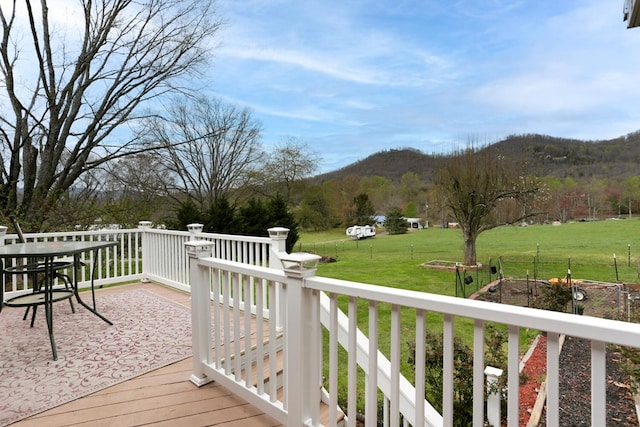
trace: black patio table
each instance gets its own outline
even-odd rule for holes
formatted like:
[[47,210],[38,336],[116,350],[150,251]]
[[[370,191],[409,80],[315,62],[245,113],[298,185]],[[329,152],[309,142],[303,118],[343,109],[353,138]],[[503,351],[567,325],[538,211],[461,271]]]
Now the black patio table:
[[[113,241],[55,241],[50,242],[35,242],[19,243],[0,246],[0,269],[5,273],[4,260],[11,258],[33,258],[41,260],[38,270],[23,272],[28,273],[44,273],[45,276],[43,286],[31,293],[15,297],[4,302],[5,306],[20,307],[26,307],[44,305],[49,336],[54,360],[57,360],[57,352],[53,332],[53,323],[52,308],[53,302],[68,299],[75,295],[77,302],[83,306],[110,325],[113,323],[96,311],[95,299],[94,278],[97,262],[97,254],[100,249],[116,246],[117,242]],[[83,252],[94,251],[95,255],[91,276],[91,284],[93,307],[86,304],[81,298],[78,291],[78,273],[81,263],[80,257]],[[73,280],[72,289],[54,289],[55,267],[54,261],[56,257],[70,256],[73,255]]]

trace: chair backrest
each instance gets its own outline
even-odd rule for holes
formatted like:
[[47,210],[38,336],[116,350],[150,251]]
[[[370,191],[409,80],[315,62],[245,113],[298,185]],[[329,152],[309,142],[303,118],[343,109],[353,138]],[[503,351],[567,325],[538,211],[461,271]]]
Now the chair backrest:
[[12,222],[16,232],[18,236],[18,239],[20,243],[24,243],[26,242],[16,216],[11,214],[10,218]]

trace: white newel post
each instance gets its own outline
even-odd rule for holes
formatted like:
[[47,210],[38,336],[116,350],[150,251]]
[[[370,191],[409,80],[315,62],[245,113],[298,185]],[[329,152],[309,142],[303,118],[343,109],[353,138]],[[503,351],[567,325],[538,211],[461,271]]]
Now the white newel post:
[[[279,227],[268,228],[268,233],[272,243],[269,249],[269,267],[282,270],[284,268],[280,258],[287,255],[286,248],[286,240],[289,232],[289,228]],[[270,320],[275,320],[276,329],[281,332],[283,325],[283,312],[284,314],[283,300],[280,295],[282,291],[282,284],[278,284],[276,287],[276,294],[272,303],[276,308],[275,319],[271,318]]]
[[276,269],[282,269],[283,267],[280,257],[281,254],[286,254],[286,240],[288,236],[289,230],[288,228],[280,227],[274,227],[268,229],[269,236],[273,243],[272,243],[270,247],[269,260],[269,267]]
[[189,264],[189,274],[191,290],[191,295],[193,371],[189,379],[199,387],[213,381],[204,374],[203,364],[212,364],[211,312],[210,301],[210,270],[199,266],[198,259],[202,258],[211,257],[212,249],[212,243],[207,241],[197,241],[193,240],[185,243]]
[[4,245],[5,243],[5,238],[8,228],[7,226],[0,226],[0,242],[1,242],[0,246]]
[[319,313],[319,296],[317,292],[305,289],[304,282],[306,277],[314,276],[320,256],[307,253],[280,253],[279,258],[287,277],[284,293],[286,301],[285,350],[285,400],[288,413],[288,420],[287,425],[319,425],[319,404],[321,397],[321,351],[320,346],[321,332]]
[[487,366],[484,372],[486,376],[487,394],[488,392],[487,401],[487,419],[490,425],[495,426],[501,426],[501,400],[499,386],[499,380],[503,373],[503,370],[495,367]]
[[142,267],[142,276],[141,281],[145,283],[150,281],[146,274],[145,275],[145,270],[148,270],[150,266],[150,253],[151,255],[149,240],[149,234],[145,231],[152,228],[152,221],[139,221],[138,226],[139,229],[142,230],[141,235]]

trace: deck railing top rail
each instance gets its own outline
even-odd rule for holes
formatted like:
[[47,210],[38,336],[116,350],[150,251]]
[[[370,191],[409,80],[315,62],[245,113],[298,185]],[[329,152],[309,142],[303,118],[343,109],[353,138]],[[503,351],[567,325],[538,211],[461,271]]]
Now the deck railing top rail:
[[640,345],[640,324],[619,321],[588,316],[579,316],[572,314],[475,300],[387,287],[314,276],[305,281],[306,288],[343,295],[438,313],[516,326],[525,328],[574,336],[594,341],[603,341],[608,343],[635,347]]

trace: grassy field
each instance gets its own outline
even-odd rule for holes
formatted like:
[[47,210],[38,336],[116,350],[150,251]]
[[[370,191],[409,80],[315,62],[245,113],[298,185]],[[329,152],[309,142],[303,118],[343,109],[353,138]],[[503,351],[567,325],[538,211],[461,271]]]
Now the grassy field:
[[[496,265],[501,258],[504,277],[534,278],[545,279],[565,276],[569,267],[574,278],[608,282],[623,281],[629,283],[638,283],[640,252],[640,218],[615,221],[585,222],[563,224],[559,226],[543,225],[524,227],[503,226],[482,233],[477,241],[477,261],[485,265]],[[452,272],[423,268],[422,264],[434,261],[461,262],[463,258],[463,244],[461,230],[433,228],[413,231],[404,235],[378,235],[371,239],[356,241],[349,239],[342,230],[318,233],[302,233],[295,250],[313,252],[337,260],[319,265],[318,276],[322,276],[378,285],[455,296],[456,292],[456,274]],[[381,351],[388,356],[390,320],[390,308],[380,304],[379,315],[379,342]],[[472,341],[473,325],[469,319],[457,319],[455,325],[456,335],[470,345]],[[411,312],[402,316],[402,330],[408,332],[405,341],[413,340],[414,320]],[[358,310],[358,323],[363,331],[367,331],[367,307],[364,300]],[[432,313],[427,319],[428,328],[441,333],[442,318]],[[523,353],[539,331],[522,331],[521,345]],[[488,273],[477,277],[467,295],[489,282]],[[402,346],[402,361],[409,357],[407,346]],[[405,372],[410,368],[406,365],[401,368]],[[341,307],[346,310],[343,301]]]
[[[570,265],[572,276],[592,280],[638,282],[640,252],[640,220],[635,218],[616,221],[582,222],[563,224],[559,226],[541,225],[526,227],[503,226],[482,233],[477,241],[477,261],[485,265],[494,264],[501,258],[505,276],[547,278],[565,276]],[[451,295],[455,295],[455,275],[422,268],[421,264],[436,260],[455,262],[463,261],[463,244],[461,230],[433,228],[413,231],[404,235],[379,235],[371,239],[356,241],[348,239],[343,230],[319,233],[302,233],[297,250],[310,251],[337,259],[335,263],[321,264],[317,275],[380,285]]]

